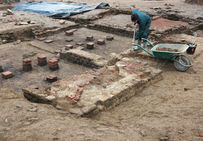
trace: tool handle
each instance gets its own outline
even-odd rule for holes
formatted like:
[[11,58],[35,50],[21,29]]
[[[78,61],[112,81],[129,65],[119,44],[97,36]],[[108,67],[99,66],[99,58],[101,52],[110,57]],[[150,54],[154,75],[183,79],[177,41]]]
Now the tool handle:
[[133,39],[132,42],[135,43],[135,39],[136,29],[137,24],[135,24],[134,27]]

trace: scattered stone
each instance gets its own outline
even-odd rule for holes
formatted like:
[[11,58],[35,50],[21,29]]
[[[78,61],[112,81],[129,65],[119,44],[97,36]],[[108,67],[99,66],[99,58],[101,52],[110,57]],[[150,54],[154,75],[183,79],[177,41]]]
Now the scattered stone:
[[21,43],[21,40],[17,40],[16,43],[17,44]]
[[30,122],[33,122],[39,120],[39,118],[35,117],[32,117],[28,118],[29,123]]
[[77,42],[79,43],[77,43],[75,44],[81,46],[85,44],[81,42]]
[[161,141],[169,141],[169,138],[167,137],[162,137],[158,140]]
[[28,22],[21,22],[17,25],[28,25]]
[[43,55],[41,55],[37,57],[38,59],[38,65],[41,66],[45,66],[47,63],[47,57]]
[[97,107],[99,110],[103,110],[104,108],[104,106],[102,105],[97,105]]
[[183,43],[187,41],[185,39],[181,39],[182,44]]
[[28,111],[33,112],[37,112],[39,110],[35,107],[33,107],[27,110]]
[[3,131],[9,131],[11,129],[8,127],[4,128],[3,127]]
[[179,130],[178,132],[179,134],[183,134],[184,132],[184,130]]
[[102,86],[104,88],[106,88],[108,84],[107,83],[103,83]]
[[102,45],[106,44],[105,43],[105,40],[103,39],[98,39],[97,42],[97,44]]
[[72,29],[72,30],[65,31],[65,34],[68,36],[70,36],[74,34],[75,30]]
[[58,77],[57,79],[57,76],[53,75],[50,75],[46,77],[46,81],[50,82],[51,83],[57,81]]
[[83,112],[78,108],[70,108],[69,112],[73,114],[75,114],[79,115],[79,116],[83,114]]
[[54,51],[54,53],[58,53],[57,54],[61,52],[61,51],[62,50],[58,49]]
[[39,89],[39,87],[35,85],[31,85],[29,86],[28,87],[28,88],[33,89]]
[[43,41],[46,43],[52,43],[54,41],[52,40],[48,39]]
[[25,72],[30,71],[32,70],[32,63],[31,59],[27,58],[25,59],[23,59],[23,71],[27,71]]
[[74,40],[72,39],[66,39],[66,42],[70,42]]
[[186,91],[190,90],[190,88],[184,88],[184,91]]
[[50,95],[46,97],[47,100],[52,101],[56,99],[56,97],[52,95]]
[[141,130],[140,133],[144,138],[146,136],[146,132],[143,130]]
[[51,70],[55,70],[59,69],[58,60],[59,59],[53,58],[49,60],[48,63],[49,67]]
[[60,52],[56,54],[54,58],[56,58],[59,62],[60,60]]
[[64,25],[66,21],[64,20],[60,20],[59,22],[62,26],[63,23]]
[[36,55],[38,53],[34,52],[28,52],[30,53],[23,54],[22,58],[23,56],[23,59],[32,57]]
[[4,44],[8,42],[7,40],[2,40],[3,45]]
[[40,37],[42,38],[37,38],[37,40],[42,41],[46,40],[46,37]]
[[156,10],[160,10],[162,8],[160,7],[153,7],[152,9]]
[[92,42],[88,42],[87,45],[87,49],[93,49],[94,47],[94,43]]
[[169,6],[167,6],[166,9],[173,9]]
[[13,77],[13,73],[9,71],[5,71],[7,72],[2,72],[2,78],[7,79],[12,78]]
[[91,105],[84,107],[81,109],[83,113],[88,113],[96,109],[97,108],[95,104],[94,104],[92,105]]
[[0,67],[0,72],[3,72],[3,68],[1,64]]
[[87,36],[86,39],[86,41],[93,41],[94,39],[94,37],[92,36]]
[[65,46],[65,50],[73,49],[73,45],[69,44]]
[[82,50],[84,50],[84,47],[83,46],[79,46],[75,49]]
[[8,119],[6,117],[5,122],[6,123],[8,123]]
[[14,15],[13,11],[12,11],[9,9],[7,9],[7,15]]
[[114,38],[114,36],[110,35],[111,36],[107,36],[106,38],[108,41],[112,41]]
[[30,21],[30,24],[36,24],[36,22],[34,21]]
[[51,140],[56,141],[61,139],[57,137],[55,137]]

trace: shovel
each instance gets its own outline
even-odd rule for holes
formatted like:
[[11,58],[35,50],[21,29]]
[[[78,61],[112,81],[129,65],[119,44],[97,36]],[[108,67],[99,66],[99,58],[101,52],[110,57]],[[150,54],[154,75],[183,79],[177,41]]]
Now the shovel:
[[134,27],[134,32],[131,46],[131,50],[133,50],[133,51],[137,49],[134,48],[136,44],[135,43],[135,39],[136,27],[137,24],[135,24]]

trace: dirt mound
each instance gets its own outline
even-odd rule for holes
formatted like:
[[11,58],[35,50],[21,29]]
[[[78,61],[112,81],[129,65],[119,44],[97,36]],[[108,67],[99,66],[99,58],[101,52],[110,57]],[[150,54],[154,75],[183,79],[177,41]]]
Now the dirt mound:
[[186,3],[194,4],[198,4],[203,5],[203,1],[201,0],[185,0]]

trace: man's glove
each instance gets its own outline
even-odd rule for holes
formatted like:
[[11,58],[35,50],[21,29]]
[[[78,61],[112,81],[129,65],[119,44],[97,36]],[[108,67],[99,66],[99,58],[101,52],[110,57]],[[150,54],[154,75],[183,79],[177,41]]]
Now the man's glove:
[[138,40],[139,38],[140,37],[135,37],[135,40]]

